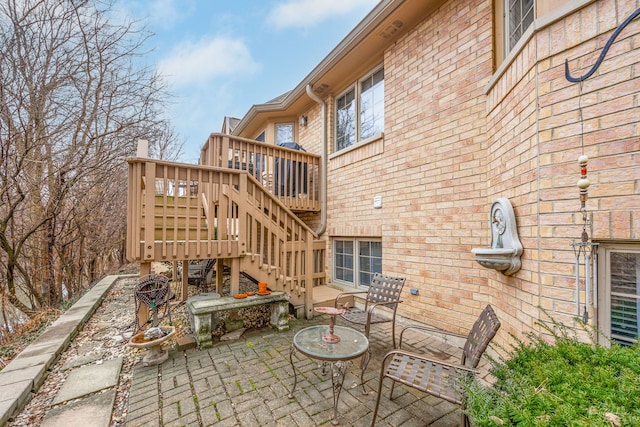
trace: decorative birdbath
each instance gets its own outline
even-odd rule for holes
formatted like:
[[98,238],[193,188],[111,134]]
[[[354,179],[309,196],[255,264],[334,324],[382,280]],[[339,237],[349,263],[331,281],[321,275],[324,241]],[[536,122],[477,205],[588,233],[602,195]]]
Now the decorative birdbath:
[[160,328],[149,328],[159,330],[155,337],[151,338],[145,337],[145,333],[149,331],[144,331],[137,334],[132,337],[129,342],[129,345],[136,348],[146,349],[147,353],[143,358],[143,366],[153,366],[161,364],[168,359],[168,352],[162,348],[163,344],[175,335],[176,330],[174,326],[168,326]]
[[344,308],[324,307],[315,307],[314,310],[319,313],[331,315],[330,316],[329,333],[321,337],[323,341],[329,343],[336,343],[340,342],[340,337],[334,334],[335,319],[337,315],[341,315],[346,311]]

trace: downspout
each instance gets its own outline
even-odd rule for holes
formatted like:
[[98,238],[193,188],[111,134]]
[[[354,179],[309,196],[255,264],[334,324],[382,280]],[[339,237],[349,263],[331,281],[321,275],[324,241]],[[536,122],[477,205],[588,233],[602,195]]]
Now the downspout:
[[326,211],[327,201],[327,106],[323,99],[318,96],[313,92],[311,83],[306,86],[306,92],[310,98],[319,104],[322,109],[322,147],[320,165],[320,203],[321,215],[319,228],[315,231],[318,236],[321,236],[326,230],[326,222],[327,215]]

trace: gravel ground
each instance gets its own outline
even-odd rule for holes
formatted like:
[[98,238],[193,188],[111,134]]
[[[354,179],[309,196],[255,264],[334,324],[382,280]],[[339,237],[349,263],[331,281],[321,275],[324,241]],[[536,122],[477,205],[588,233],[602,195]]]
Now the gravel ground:
[[45,381],[32,399],[15,419],[7,425],[12,426],[35,426],[40,425],[50,408],[52,400],[66,379],[70,371],[70,364],[82,357],[90,356],[97,358],[97,364],[123,355],[123,362],[111,426],[123,426],[126,418],[126,404],[134,366],[140,356],[136,354],[140,351],[126,345],[133,332],[134,313],[133,290],[135,279],[124,279],[116,282],[111,290],[97,311],[78,334],[53,367]]
[[[62,354],[37,392],[19,415],[6,425],[11,427],[34,426],[40,425],[50,409],[52,400],[66,379],[73,366],[89,357],[94,358],[98,364],[122,356],[123,362],[110,427],[125,426],[128,399],[134,366],[144,357],[144,351],[126,345],[134,332],[135,314],[135,304],[133,295],[136,279],[119,279],[114,285],[99,308]],[[172,306],[172,323],[177,329],[176,338],[189,333],[189,324],[184,302],[175,302]],[[245,323],[247,327],[261,327],[269,323],[269,313],[262,306],[250,313],[241,313],[251,320]],[[257,285],[241,276],[240,292],[257,290]],[[229,294],[229,278],[225,276],[223,294]],[[214,339],[223,335],[222,324],[217,330],[213,331]],[[196,295],[199,291],[195,286],[189,286],[189,295]],[[169,324],[167,319],[162,321],[161,325]]]

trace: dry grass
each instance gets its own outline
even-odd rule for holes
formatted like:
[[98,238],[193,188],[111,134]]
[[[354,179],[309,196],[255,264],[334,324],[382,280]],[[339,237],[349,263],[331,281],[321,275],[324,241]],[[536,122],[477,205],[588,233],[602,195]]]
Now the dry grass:
[[47,327],[61,315],[62,311],[55,309],[49,309],[39,313],[25,323],[15,326],[12,332],[7,325],[0,330],[0,370],[4,368],[11,360],[32,342],[45,331]]

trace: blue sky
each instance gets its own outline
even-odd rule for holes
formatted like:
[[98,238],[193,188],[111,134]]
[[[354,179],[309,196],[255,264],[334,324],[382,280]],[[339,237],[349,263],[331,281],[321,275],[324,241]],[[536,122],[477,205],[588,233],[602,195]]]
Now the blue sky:
[[154,34],[148,45],[152,52],[147,59],[168,81],[170,90],[174,97],[169,114],[174,126],[184,143],[183,161],[196,162],[202,145],[210,132],[220,132],[224,116],[243,117],[250,107],[270,100],[294,88],[373,8],[379,0],[128,0],[120,5],[130,17],[143,20]]

